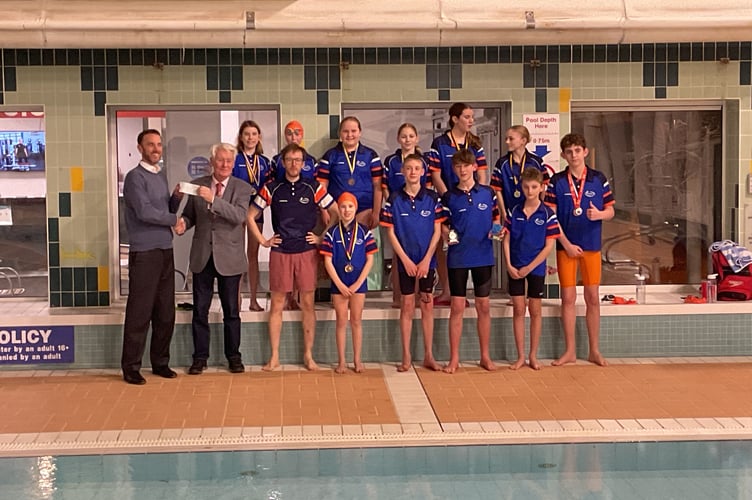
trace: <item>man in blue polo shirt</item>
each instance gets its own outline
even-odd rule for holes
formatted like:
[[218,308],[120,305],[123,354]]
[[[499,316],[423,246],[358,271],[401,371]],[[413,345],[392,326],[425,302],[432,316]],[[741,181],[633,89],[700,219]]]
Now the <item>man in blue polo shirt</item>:
[[432,297],[436,266],[435,250],[441,235],[441,224],[446,217],[438,195],[422,186],[422,179],[425,174],[425,164],[421,155],[413,153],[405,157],[402,167],[405,184],[402,189],[392,192],[381,213],[381,225],[385,226],[396,257],[398,257],[398,278],[401,295],[401,306],[400,322],[402,345],[402,363],[398,368],[399,372],[407,371],[411,365],[410,341],[415,305],[415,290],[417,281],[421,296],[420,306],[424,340],[424,367],[435,370],[440,368],[433,358],[432,350],[433,340],[433,302]]
[[470,150],[461,150],[453,156],[452,160],[455,173],[459,180],[456,186],[444,194],[443,203],[449,213],[447,237],[449,246],[447,254],[447,262],[451,300],[449,332],[450,336],[450,360],[443,370],[448,373],[455,373],[459,364],[459,348],[464,311],[466,306],[466,286],[468,274],[472,274],[480,351],[480,365],[487,370],[495,370],[495,366],[490,357],[489,345],[490,337],[490,297],[492,269],[495,262],[492,241],[489,236],[494,225],[499,223],[500,219],[495,192],[490,187],[478,184],[474,179],[474,174],[477,169],[475,157]]
[[[269,266],[271,301],[269,329],[272,356],[263,369],[269,371],[279,368],[279,347],[282,324],[282,316],[286,294],[293,292],[293,284],[299,289],[304,339],[304,364],[309,371],[319,368],[313,359],[312,350],[315,334],[314,294],[317,280],[319,236],[313,233],[317,223],[317,206],[328,210],[332,221],[337,221],[336,204],[324,187],[315,180],[302,178],[301,171],[306,153],[305,149],[294,143],[290,143],[280,153],[286,170],[285,179],[272,181],[260,190],[249,210],[247,221],[251,232],[263,247],[271,248]],[[267,206],[271,206],[273,235],[269,240],[263,237],[254,218]]]

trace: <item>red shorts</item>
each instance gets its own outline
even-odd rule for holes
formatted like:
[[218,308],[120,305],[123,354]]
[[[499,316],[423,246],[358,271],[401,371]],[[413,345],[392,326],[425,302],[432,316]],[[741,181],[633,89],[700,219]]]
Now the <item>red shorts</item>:
[[294,283],[300,292],[308,292],[315,291],[317,284],[317,274],[319,255],[315,248],[301,253],[285,253],[274,251],[270,252],[269,269],[269,287],[271,292],[287,293],[292,292]]

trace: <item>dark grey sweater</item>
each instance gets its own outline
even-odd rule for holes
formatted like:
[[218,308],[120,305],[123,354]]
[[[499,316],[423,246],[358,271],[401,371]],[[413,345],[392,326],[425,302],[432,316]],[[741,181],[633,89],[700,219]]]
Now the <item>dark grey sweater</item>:
[[143,251],[155,249],[172,249],[173,234],[171,229],[177,222],[174,207],[170,207],[170,194],[164,169],[158,173],[152,173],[139,164],[126,175],[123,187],[123,194],[125,209],[125,220],[129,237],[130,251]]

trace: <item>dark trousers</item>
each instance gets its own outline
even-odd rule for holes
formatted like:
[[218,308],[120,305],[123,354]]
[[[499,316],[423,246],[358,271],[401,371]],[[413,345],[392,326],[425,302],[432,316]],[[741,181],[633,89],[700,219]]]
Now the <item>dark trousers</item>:
[[241,321],[239,314],[238,294],[242,274],[227,276],[220,275],[216,269],[211,255],[205,267],[200,273],[193,273],[193,302],[192,331],[194,346],[193,360],[205,360],[209,359],[210,333],[208,316],[213,294],[214,280],[217,279],[217,287],[223,313],[224,333],[224,350],[226,358],[230,361],[241,361],[241,355],[239,350]]
[[152,332],[150,350],[150,359],[152,368],[167,366],[169,361],[169,350],[175,322],[175,311],[174,258],[172,249],[156,249],[129,253],[129,293],[126,306],[121,367],[124,373],[140,371],[149,327],[151,323]]

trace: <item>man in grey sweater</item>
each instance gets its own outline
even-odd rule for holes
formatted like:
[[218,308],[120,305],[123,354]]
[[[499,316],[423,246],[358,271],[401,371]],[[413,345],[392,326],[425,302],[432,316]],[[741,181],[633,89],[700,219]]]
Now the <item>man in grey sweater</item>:
[[164,378],[174,378],[178,375],[168,367],[169,351],[175,321],[174,288],[174,260],[172,247],[173,229],[180,233],[184,228],[183,222],[176,217],[177,204],[170,205],[170,193],[165,174],[159,164],[162,154],[161,136],[159,131],[149,128],[138,135],[138,149],[142,157],[140,163],[126,175],[123,187],[123,195],[125,210],[125,220],[129,238],[129,292],[126,307],[121,365],[124,380],[130,384],[142,385],[147,382],[140,373],[150,323],[152,330],[150,350],[150,359],[153,373]]

